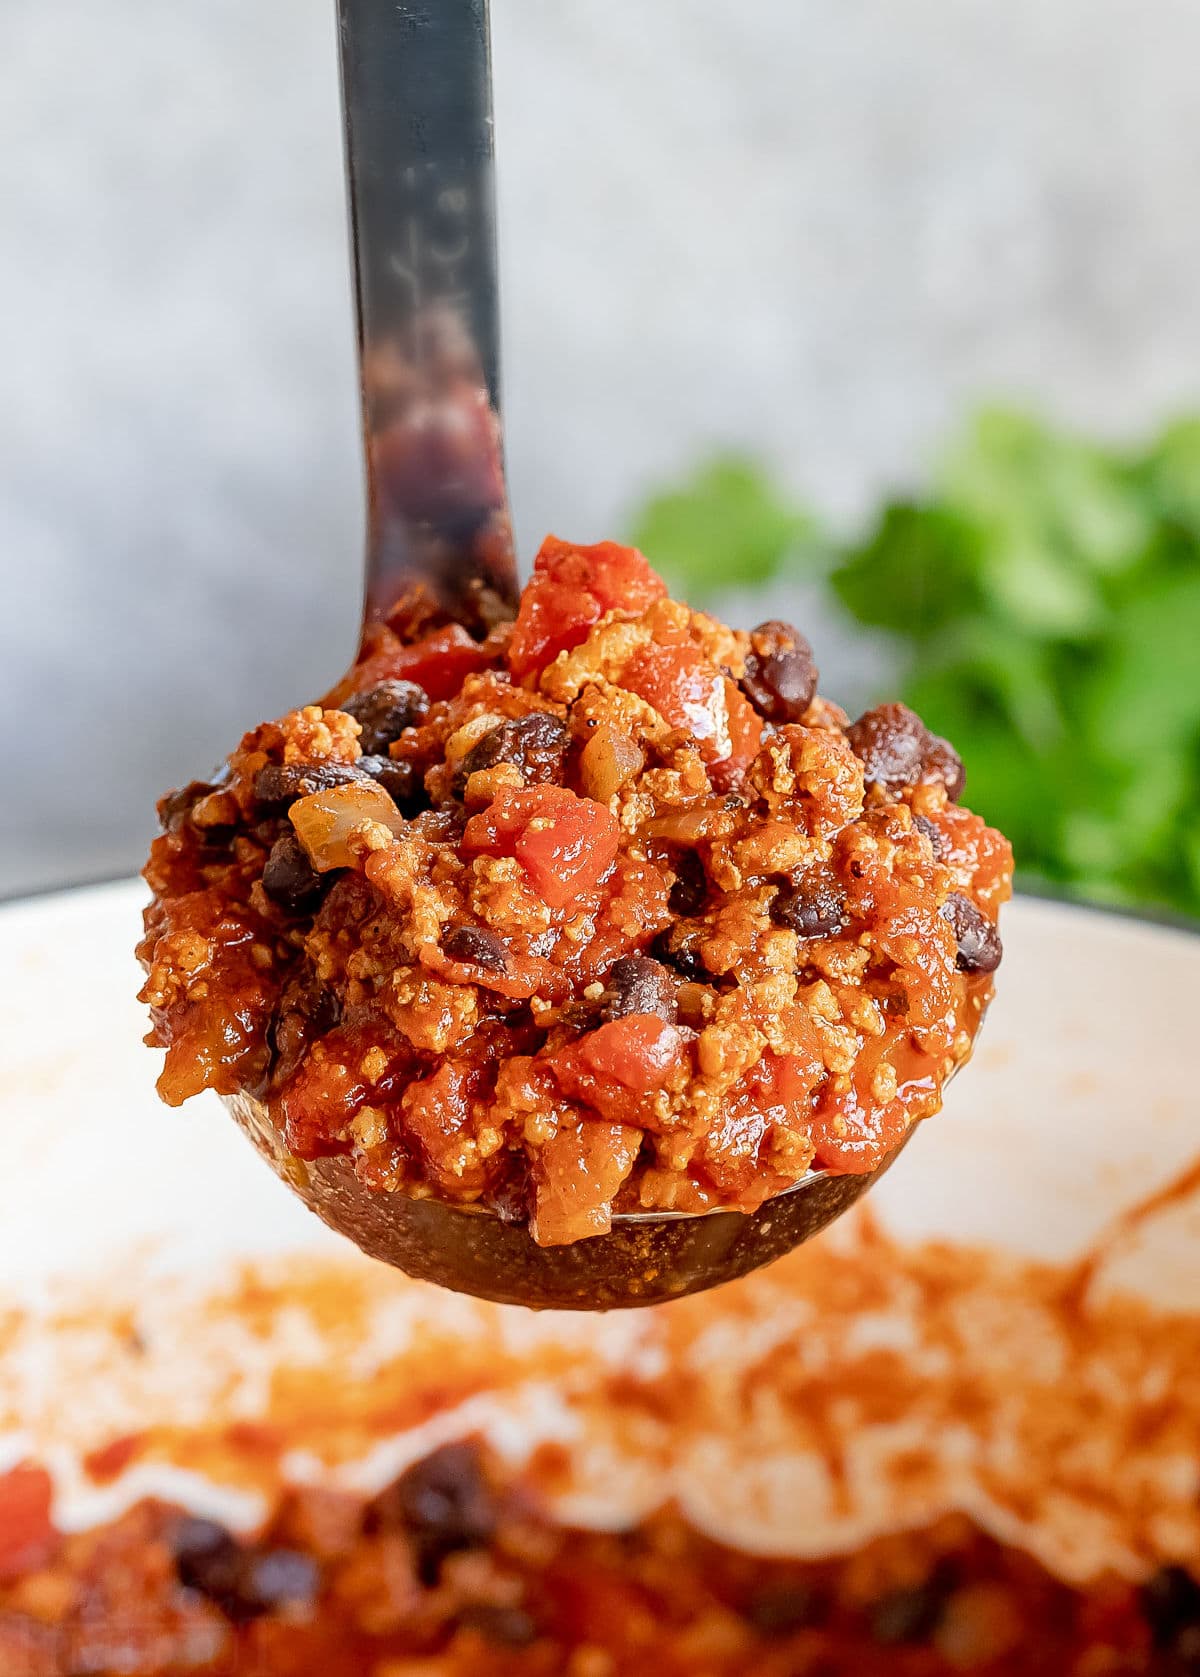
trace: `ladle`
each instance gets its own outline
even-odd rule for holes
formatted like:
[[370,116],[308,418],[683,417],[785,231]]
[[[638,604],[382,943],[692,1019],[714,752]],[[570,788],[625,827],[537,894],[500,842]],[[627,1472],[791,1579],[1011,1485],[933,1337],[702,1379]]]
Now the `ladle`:
[[[517,594],[498,414],[498,327],[488,0],[438,0],[433,4],[377,0],[338,0],[348,183],[362,382],[369,503],[363,643],[401,595],[416,586],[469,622],[506,609]],[[366,1189],[344,1158],[300,1162],[289,1154],[262,1103],[243,1093],[226,1099],[234,1117],[279,1174],[321,1219],[369,1254],[423,1280],[506,1303],[590,1310],[649,1304],[709,1288],[767,1264],[823,1229],[862,1194],[900,1148],[871,1175],[812,1173],[755,1212],[638,1213],[615,1216],[610,1233],[555,1247],[538,1247],[524,1227],[481,1209]]]

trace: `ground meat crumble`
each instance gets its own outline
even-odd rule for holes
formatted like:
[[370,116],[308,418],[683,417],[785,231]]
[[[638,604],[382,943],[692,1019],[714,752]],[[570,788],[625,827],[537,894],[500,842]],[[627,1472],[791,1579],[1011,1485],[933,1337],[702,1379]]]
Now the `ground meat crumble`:
[[513,622],[464,628],[406,605],[372,635],[355,667],[326,699],[248,732],[219,777],[166,796],[146,875],[153,894],[141,947],[154,1043],[167,1050],[159,1091],[173,1105],[205,1088],[258,1095],[294,1156],[348,1155],[366,1187],[484,1204],[528,1224],[542,1245],[604,1232],[614,1210],[753,1208],[815,1168],[867,1172],[939,1101],[947,1074],[969,1054],[1001,954],[996,915],[1011,886],[1007,842],[957,802],[964,771],[952,748],[902,705],[884,705],[854,722],[820,696],[809,643],[782,622],[740,634],[672,599],[638,552],[609,543],[583,549],[549,538]]

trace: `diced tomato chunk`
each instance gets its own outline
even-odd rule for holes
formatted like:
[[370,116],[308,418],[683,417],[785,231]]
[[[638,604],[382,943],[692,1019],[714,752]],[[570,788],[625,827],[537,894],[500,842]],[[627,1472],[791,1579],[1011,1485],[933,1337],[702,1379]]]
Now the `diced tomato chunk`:
[[716,791],[727,792],[746,773],[761,748],[763,725],[762,720],[733,681],[726,677],[725,694],[728,714],[730,747],[729,755],[718,762],[709,765],[709,777]]
[[361,660],[337,686],[326,702],[332,704],[391,679],[404,679],[416,683],[434,700],[449,698],[459,691],[466,677],[488,667],[493,660],[461,625],[454,624],[435,630],[408,645],[386,628],[379,629]]
[[281,1096],[281,1106],[287,1146],[299,1158],[314,1158],[337,1147],[334,1137],[368,1100],[371,1091],[354,1069],[324,1051],[324,1044],[317,1044]]
[[652,643],[638,651],[623,673],[622,684],[651,704],[672,727],[687,732],[707,758],[714,760],[729,754],[728,721],[724,675],[692,644],[667,645]]
[[686,1067],[687,1041],[675,1027],[654,1015],[639,1014],[613,1020],[584,1035],[549,1058],[548,1063],[560,1092],[583,1103],[608,1121],[655,1127],[654,1096]]
[[672,727],[687,732],[709,767],[710,778],[717,790],[727,791],[752,763],[761,745],[762,722],[736,685],[689,641],[678,644],[654,643],[638,651],[622,675],[623,684],[651,704]]
[[657,599],[666,597],[666,587],[638,550],[610,542],[581,547],[548,536],[536,558],[532,577],[524,591],[508,650],[509,667],[519,681],[540,672],[562,652],[583,643],[591,627],[612,610],[636,617]]
[[58,1536],[51,1519],[52,1481],[43,1469],[30,1465],[22,1465],[0,1476],[0,1581],[16,1578],[24,1572],[37,1570],[51,1558],[58,1544]]
[[861,1093],[856,1082],[846,1091],[827,1090],[817,1104],[813,1116],[811,1134],[816,1151],[814,1164],[841,1174],[865,1174],[875,1169],[889,1151],[902,1139],[910,1125],[910,1115],[904,1100],[897,1098],[880,1107]]
[[583,1037],[579,1044],[580,1058],[594,1074],[613,1079],[635,1092],[644,1093],[663,1087],[680,1061],[681,1039],[675,1027],[654,1015],[634,1014],[607,1023]]
[[469,1126],[477,1074],[475,1068],[464,1062],[445,1061],[433,1075],[411,1085],[406,1092],[402,1104],[405,1128],[417,1141],[432,1179],[439,1185],[462,1188],[483,1187],[484,1172],[476,1157]]
[[[279,1098],[288,1149],[300,1158],[314,1158],[338,1149],[338,1138],[345,1134],[345,1126],[368,1102],[388,1102],[407,1082],[411,1071],[408,1057],[384,1031],[343,1023],[313,1044]],[[368,1077],[362,1067],[368,1048],[384,1049],[383,1064]]]
[[561,909],[598,884],[617,855],[619,832],[617,820],[604,806],[561,787],[546,786],[502,791],[489,808],[470,819],[464,833],[464,850],[515,856],[522,865],[534,890],[550,908]]
[[768,1169],[760,1157],[761,1148],[773,1131],[789,1132],[802,1138],[808,1128],[812,1090],[823,1072],[819,1056],[793,1054],[780,1057],[769,1051],[730,1089],[700,1150],[697,1162],[701,1171],[723,1193],[737,1193],[745,1205],[770,1197],[784,1185],[785,1177]]
[[[813,1089],[823,1070],[819,1049],[810,1041],[804,1043],[807,1052],[781,1055],[768,1051],[751,1073],[749,1080],[764,1111],[783,1106],[790,1114],[807,1113]],[[809,1039],[816,1037],[810,1024],[802,1036]],[[790,1023],[800,1010],[793,1009],[786,1016]],[[809,1022],[801,1016],[802,1024]],[[798,1029],[793,1035],[800,1036]]]

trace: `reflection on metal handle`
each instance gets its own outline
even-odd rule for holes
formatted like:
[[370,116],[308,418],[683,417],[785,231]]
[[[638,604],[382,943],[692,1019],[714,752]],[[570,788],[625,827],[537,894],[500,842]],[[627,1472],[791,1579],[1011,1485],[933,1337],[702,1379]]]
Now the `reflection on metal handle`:
[[338,0],[348,186],[364,407],[369,503],[367,594],[372,615],[384,616],[402,592],[419,584],[440,605],[462,612],[480,586],[511,600],[515,587],[499,424],[499,359],[488,0]]

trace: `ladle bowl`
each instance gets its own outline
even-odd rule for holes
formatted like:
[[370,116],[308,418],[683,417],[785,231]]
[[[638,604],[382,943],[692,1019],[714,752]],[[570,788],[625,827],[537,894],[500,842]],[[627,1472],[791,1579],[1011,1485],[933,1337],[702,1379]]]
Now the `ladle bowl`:
[[418,1279],[494,1301],[540,1309],[606,1310],[655,1304],[714,1287],[769,1264],[821,1231],[857,1200],[890,1165],[912,1136],[912,1129],[874,1172],[849,1176],[814,1171],[752,1213],[717,1209],[701,1214],[645,1212],[614,1215],[610,1232],[560,1246],[538,1246],[523,1223],[508,1222],[487,1209],[365,1188],[346,1158],[297,1159],[286,1150],[263,1104],[247,1094],[226,1097],[225,1104],[255,1147],[306,1205],[330,1227],[353,1241],[362,1251]]
[[[499,413],[499,346],[494,219],[492,104],[487,0],[443,0],[434,8],[399,7],[390,0],[338,0],[348,188],[368,473],[368,515],[363,645],[396,601],[415,588],[455,616],[481,592],[502,607],[517,595]],[[367,1253],[419,1279],[492,1300],[541,1308],[596,1310],[646,1305],[705,1290],[770,1263],[823,1229],[866,1191],[900,1150],[900,1146],[872,1174],[836,1175],[816,1170],[753,1212],[616,1214],[609,1232],[562,1246],[539,1247],[526,1227],[481,1208],[365,1187],[344,1157],[302,1162],[288,1152],[264,1105],[244,1092],[225,1099],[235,1119],[276,1172],[320,1218]]]

